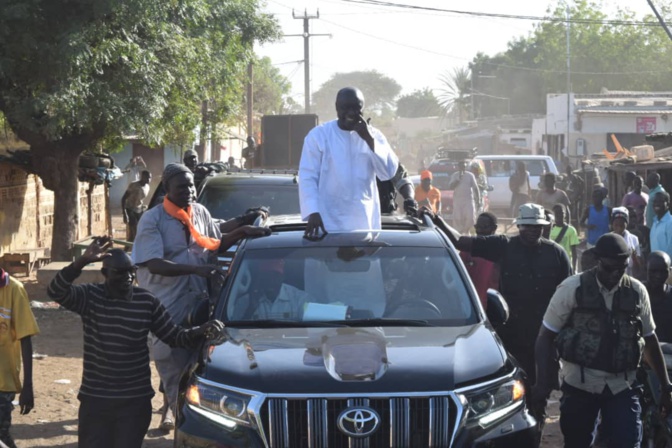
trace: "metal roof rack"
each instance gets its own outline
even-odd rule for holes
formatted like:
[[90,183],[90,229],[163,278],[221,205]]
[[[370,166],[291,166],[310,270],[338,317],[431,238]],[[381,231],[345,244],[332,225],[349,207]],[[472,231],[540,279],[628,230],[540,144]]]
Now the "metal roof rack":
[[227,170],[224,174],[228,175],[235,174],[281,174],[298,176],[298,169],[282,169],[260,168],[253,168],[251,169],[243,169],[236,171],[231,171]]

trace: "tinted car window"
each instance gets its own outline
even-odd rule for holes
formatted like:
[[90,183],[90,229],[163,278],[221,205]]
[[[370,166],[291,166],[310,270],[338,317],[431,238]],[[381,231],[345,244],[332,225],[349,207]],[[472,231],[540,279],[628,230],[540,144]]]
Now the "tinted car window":
[[227,321],[270,319],[289,321],[335,321],[353,319],[387,318],[392,319],[422,319],[436,325],[458,326],[477,323],[478,315],[455,263],[446,250],[441,248],[430,248],[354,246],[314,247],[291,249],[248,250],[237,270],[228,291],[226,304],[219,312],[218,318]]
[[208,209],[213,217],[221,219],[229,219],[244,213],[247,209],[259,206],[268,206],[272,214],[300,214],[298,191],[296,186],[260,185],[237,185],[233,185],[207,186],[203,191],[198,201]]

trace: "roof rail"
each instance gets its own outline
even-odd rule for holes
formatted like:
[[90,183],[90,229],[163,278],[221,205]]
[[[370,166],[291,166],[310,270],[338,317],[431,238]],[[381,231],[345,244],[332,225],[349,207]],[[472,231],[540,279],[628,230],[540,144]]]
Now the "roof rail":
[[282,169],[260,168],[253,168],[251,169],[242,169],[237,171],[233,171],[227,170],[225,174],[275,174],[298,175],[298,169]]
[[430,228],[435,228],[435,225],[431,218],[426,214],[422,216],[423,223],[424,225]]

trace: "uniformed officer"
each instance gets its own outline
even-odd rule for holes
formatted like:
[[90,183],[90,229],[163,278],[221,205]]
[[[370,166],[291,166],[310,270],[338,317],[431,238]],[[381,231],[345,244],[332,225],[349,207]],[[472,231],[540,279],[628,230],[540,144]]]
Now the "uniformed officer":
[[625,274],[630,253],[628,245],[620,235],[609,233],[598,238],[594,249],[598,259],[597,267],[566,279],[557,289],[546,311],[536,344],[538,380],[533,389],[531,403],[532,408],[545,406],[545,401],[553,388],[557,377],[556,350],[561,359],[562,396],[560,410],[560,424],[566,448],[587,448],[592,446],[596,419],[601,414],[600,435],[606,437],[608,447],[640,447],[642,435],[641,410],[636,372],[643,358],[656,374],[662,387],[661,403],[665,414],[670,411],[670,384],[652,318],[648,292],[639,281]]

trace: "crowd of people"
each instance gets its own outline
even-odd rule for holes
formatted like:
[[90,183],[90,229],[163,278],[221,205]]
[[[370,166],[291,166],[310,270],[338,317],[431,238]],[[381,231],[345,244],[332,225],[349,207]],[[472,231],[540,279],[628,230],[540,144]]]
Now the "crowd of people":
[[[312,129],[306,136],[299,169],[299,198],[306,238],[317,239],[329,232],[381,229],[381,215],[397,211],[397,195],[401,195],[405,214],[428,218],[446,235],[459,252],[485,310],[488,288],[498,288],[508,303],[510,315],[507,324],[496,329],[502,342],[525,372],[529,409],[543,430],[548,397],[553,389],[561,389],[560,424],[566,448],[592,447],[598,420],[600,435],[609,447],[637,447],[642,440],[639,371],[645,364],[658,379],[662,413],[672,411],[671,387],[658,339],[672,342],[672,288],[667,284],[672,254],[672,220],[669,197],[655,172],[647,177],[648,194],[643,192],[643,178],[628,175],[628,190],[618,207],[607,206],[605,188],[597,186],[578,223],[586,235],[585,248],[570,218],[568,194],[556,187],[557,177],[547,173],[535,199],[524,163],[519,163],[509,182],[518,235],[498,234],[498,218],[490,212],[480,213],[485,185],[479,168],[462,161],[449,181],[454,192],[453,227],[442,218],[441,192],[432,184],[433,172],[422,170],[420,186],[416,189],[385,136],[363,117],[364,96],[356,87],[339,90],[335,102],[337,118]],[[166,165],[161,178],[162,193],[156,206],[144,206],[151,175],[137,158],[129,169],[138,171],[121,200],[124,218],[133,229],[134,246],[131,255],[112,247],[111,237],[97,237],[80,257],[56,274],[47,291],[51,298],[82,317],[84,337],[83,375],[78,397],[80,401],[78,438],[81,447],[140,447],[151,421],[150,354],[159,373],[164,401],[160,428],[172,430],[180,376],[201,341],[220,336],[224,325],[215,319],[195,328],[189,324],[189,313],[211,297],[210,285],[226,275],[213,259],[243,238],[269,236],[270,229],[251,225],[268,214],[264,209],[249,209],[245,214],[225,221],[214,219],[205,207],[195,202],[196,185],[202,176],[196,152],[186,151],[183,162]],[[9,448],[16,446],[9,433],[12,408],[17,393],[22,415],[33,409],[31,338],[40,333],[21,283],[0,269],[0,441]],[[288,305],[275,300],[297,294],[282,283],[282,264],[258,266],[268,280],[263,286],[263,309],[237,308],[238,315],[257,319]],[[86,265],[102,260],[103,284],[72,285]]]

